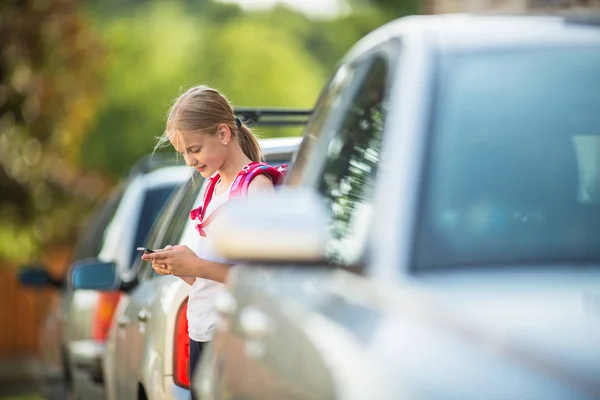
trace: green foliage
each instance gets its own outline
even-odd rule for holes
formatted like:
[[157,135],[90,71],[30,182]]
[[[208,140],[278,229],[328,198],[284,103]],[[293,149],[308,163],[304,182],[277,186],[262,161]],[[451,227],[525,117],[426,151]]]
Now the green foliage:
[[42,400],[42,397],[38,395],[34,394],[29,394],[31,395],[24,395],[13,397],[5,397],[1,399],[0,400]]
[[[296,35],[279,19],[267,14],[240,14],[237,8],[205,5],[196,9],[174,2],[157,2],[113,18],[102,24],[102,35],[109,50],[105,100],[98,114],[97,123],[84,145],[81,161],[86,168],[102,170],[115,175],[122,175],[137,158],[152,150],[155,137],[163,132],[166,114],[171,103],[183,90],[196,84],[205,83],[215,87],[227,95],[234,104],[250,106],[312,107],[326,75],[320,62],[307,51],[302,36]],[[288,20],[296,19],[308,26],[307,20],[295,13],[288,13]]]
[[421,13],[423,12],[424,7],[427,3],[426,1],[412,0],[346,0],[355,11],[358,12],[365,10],[375,10],[381,13],[384,18],[385,22],[404,16]]
[[[27,260],[45,243],[72,240],[78,224],[100,194],[142,156],[153,150],[155,138],[163,132],[167,112],[174,99],[184,90],[196,84],[208,84],[222,91],[237,106],[312,107],[322,86],[343,54],[362,36],[392,18],[416,11],[416,0],[349,0],[354,12],[333,20],[311,20],[302,14],[280,6],[265,12],[244,12],[238,6],[211,0],[89,0],[85,2],[87,19],[81,14],[79,0],[27,0],[0,2],[0,248],[0,259]],[[300,134],[299,129],[258,128],[262,136]]]
[[[265,12],[242,13],[237,6],[208,0],[174,2],[130,1],[131,6],[122,6],[118,13],[108,14],[106,2],[91,1],[90,9],[96,13],[97,24],[108,50],[105,98],[97,115],[96,124],[84,144],[80,162],[86,169],[97,170],[117,176],[121,175],[140,157],[153,149],[154,138],[162,133],[167,112],[171,103],[184,89],[197,84],[208,84],[222,91],[236,105],[253,106],[312,107],[322,86],[335,65],[347,50],[361,37],[386,21],[389,15],[372,6],[359,8],[360,13],[353,13],[337,19],[313,21],[302,14],[280,6]],[[299,129],[262,129],[258,132],[264,136],[299,134]]]
[[86,176],[81,174],[75,161],[83,138],[95,110],[99,91],[99,79],[102,62],[102,49],[78,11],[78,2],[69,0],[2,2],[0,6],[0,194],[0,259],[23,261],[35,254],[42,242],[68,240],[75,228],[81,211],[103,186],[93,175]]
[[107,47],[107,61],[108,67],[105,80],[105,95],[97,117],[96,124],[84,144],[81,154],[81,163],[86,168],[121,175],[138,159],[152,150],[155,137],[162,132],[166,113],[172,99],[176,97],[181,87],[192,78],[199,63],[193,56],[203,45],[204,38],[197,34],[198,21],[190,17],[178,3],[152,3],[136,12],[115,17],[102,23],[102,36]]

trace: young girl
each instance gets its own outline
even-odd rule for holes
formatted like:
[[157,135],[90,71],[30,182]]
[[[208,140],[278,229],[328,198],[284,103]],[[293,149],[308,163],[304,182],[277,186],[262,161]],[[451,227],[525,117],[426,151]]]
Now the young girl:
[[[261,150],[258,142],[250,130],[235,117],[232,107],[226,98],[217,91],[205,86],[197,86],[188,90],[177,99],[169,113],[166,130],[158,144],[170,142],[178,152],[182,154],[189,166],[193,167],[205,178],[209,178],[218,173],[220,178],[214,187],[211,200],[204,213],[205,220],[218,207],[227,201],[232,183],[244,167],[253,161],[257,162],[261,160]],[[202,352],[203,344],[211,339],[217,318],[213,305],[214,298],[227,278],[231,265],[221,260],[211,247],[210,236],[210,226],[205,226],[203,236],[199,235],[197,246],[193,250],[186,246],[168,246],[162,251],[143,255],[142,259],[152,261],[152,266],[158,274],[171,274],[179,277],[191,286],[189,295],[187,312],[190,341],[190,375],[192,376]],[[257,192],[273,191],[273,183],[266,175],[258,175],[250,183],[247,194],[251,197]]]

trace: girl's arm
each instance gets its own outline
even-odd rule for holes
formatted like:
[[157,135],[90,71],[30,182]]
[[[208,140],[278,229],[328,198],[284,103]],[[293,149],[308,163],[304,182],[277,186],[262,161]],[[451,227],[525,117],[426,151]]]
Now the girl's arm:
[[[187,246],[175,246],[171,249],[165,248],[165,251],[146,254],[142,255],[142,259],[155,261],[160,264],[166,265],[166,269],[172,274],[179,277],[189,284],[192,285],[196,277],[207,279],[222,283],[226,283],[232,264],[210,261],[200,258]],[[258,175],[250,184],[248,190],[248,196],[251,197],[259,193],[272,192],[274,191],[273,185],[270,179],[263,175]]]
[[[234,265],[230,264],[210,261],[198,258],[197,265],[197,270],[201,273],[208,279],[223,283],[225,283],[228,278],[230,268]],[[274,187],[271,179],[264,175],[259,175],[253,179],[248,188],[248,197],[252,197],[259,193],[265,193],[274,192]]]
[[248,187],[248,197],[252,197],[257,194],[272,193],[274,192],[274,187],[272,182],[270,178],[265,175],[258,175],[253,179]]
[[198,257],[193,250],[186,246],[179,245],[163,251],[145,254],[141,258],[153,262],[153,267],[162,269],[162,274],[171,274],[177,276],[189,284],[192,285],[197,277],[211,280],[223,283],[226,281],[231,264],[209,261]]

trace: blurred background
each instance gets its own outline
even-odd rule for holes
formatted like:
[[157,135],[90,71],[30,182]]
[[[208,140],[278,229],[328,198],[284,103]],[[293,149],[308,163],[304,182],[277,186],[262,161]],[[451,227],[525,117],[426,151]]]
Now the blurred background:
[[[386,22],[404,15],[429,13],[511,11],[598,5],[598,0],[238,0],[4,0],[0,2],[0,293],[4,294],[0,307],[0,399],[34,375],[39,347],[38,329],[46,309],[58,300],[53,290],[33,291],[19,287],[16,274],[23,265],[40,263],[47,266],[55,277],[64,275],[76,236],[89,213],[142,156],[152,152],[156,137],[162,133],[168,107],[182,91],[195,84],[206,83],[224,92],[235,105],[311,108],[336,61],[363,35]],[[261,136],[299,135],[300,130],[258,130]]]

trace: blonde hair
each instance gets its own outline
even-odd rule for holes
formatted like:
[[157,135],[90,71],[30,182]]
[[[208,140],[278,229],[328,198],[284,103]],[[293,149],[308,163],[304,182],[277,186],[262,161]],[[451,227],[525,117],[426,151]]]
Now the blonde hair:
[[162,147],[169,143],[169,138],[173,135],[179,135],[181,131],[209,134],[216,134],[219,125],[224,124],[228,126],[233,136],[238,139],[241,149],[248,158],[257,162],[262,160],[262,153],[258,140],[250,128],[243,123],[237,124],[232,106],[225,96],[214,89],[204,85],[191,87],[175,101],[169,112],[165,131],[158,139],[157,148]]

